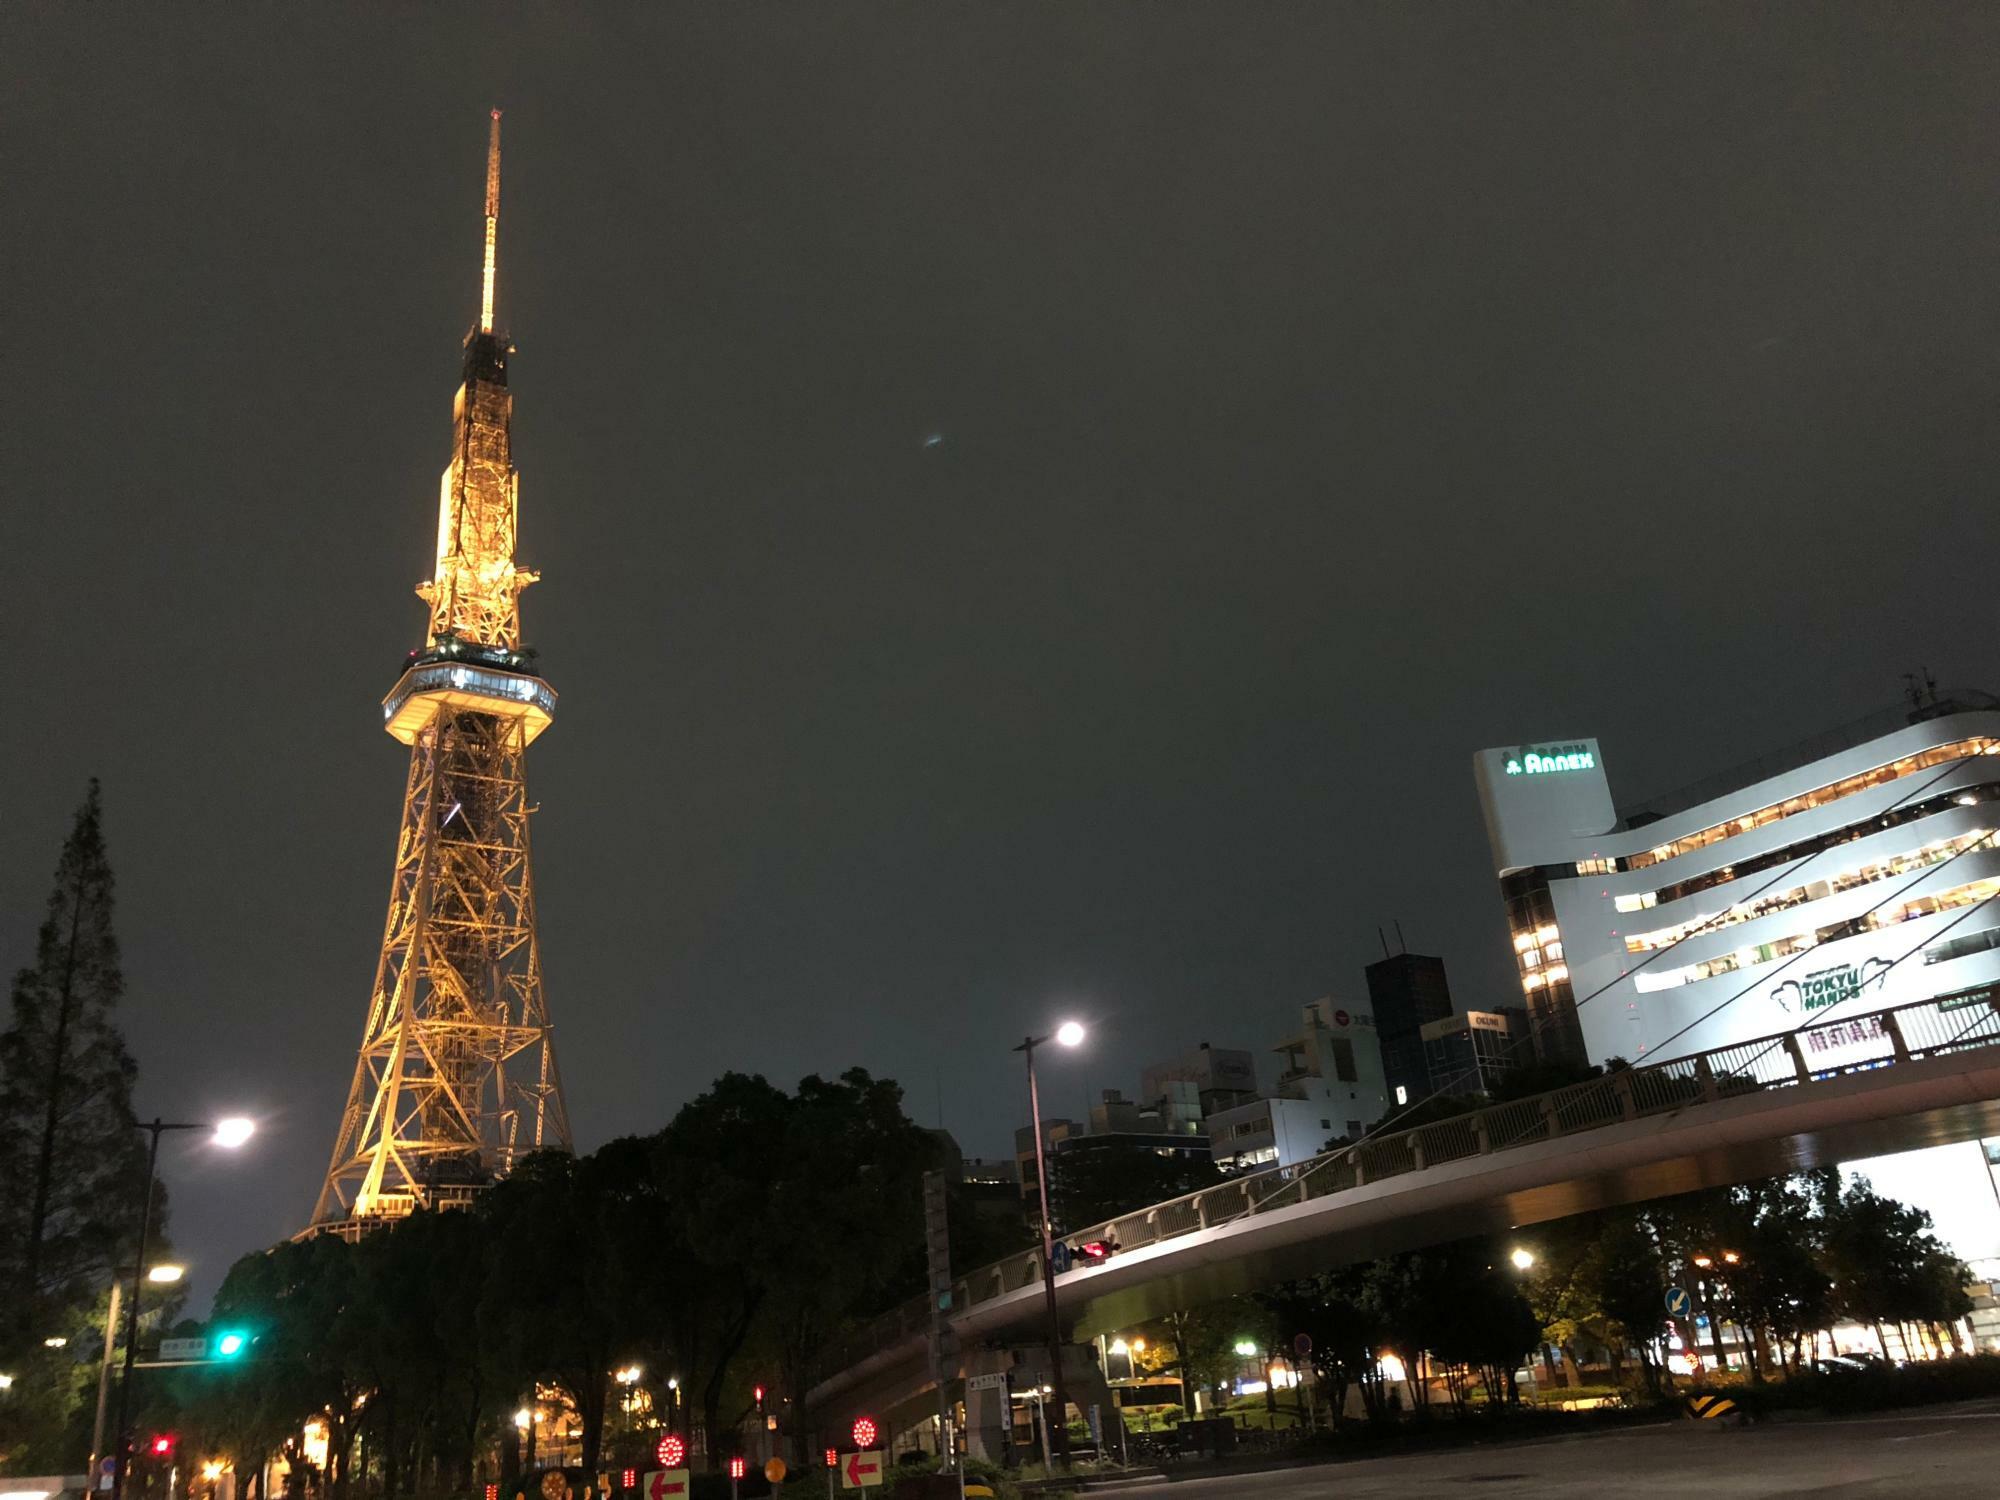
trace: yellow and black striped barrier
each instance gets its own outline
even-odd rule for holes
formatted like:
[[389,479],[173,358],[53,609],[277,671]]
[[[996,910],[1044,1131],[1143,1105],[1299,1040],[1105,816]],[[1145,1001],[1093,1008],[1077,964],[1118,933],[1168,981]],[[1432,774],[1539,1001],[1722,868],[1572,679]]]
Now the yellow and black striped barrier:
[[1686,1398],[1686,1408],[1690,1417],[1699,1420],[1710,1420],[1724,1417],[1739,1412],[1736,1403],[1727,1396],[1716,1394],[1704,1394]]

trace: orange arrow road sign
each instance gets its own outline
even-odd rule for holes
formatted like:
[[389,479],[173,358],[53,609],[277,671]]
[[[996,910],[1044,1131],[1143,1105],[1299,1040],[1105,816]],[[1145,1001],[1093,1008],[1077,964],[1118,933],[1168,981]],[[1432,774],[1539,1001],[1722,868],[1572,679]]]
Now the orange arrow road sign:
[[857,1489],[879,1486],[885,1481],[880,1451],[851,1452],[846,1457],[841,1469],[844,1489]]

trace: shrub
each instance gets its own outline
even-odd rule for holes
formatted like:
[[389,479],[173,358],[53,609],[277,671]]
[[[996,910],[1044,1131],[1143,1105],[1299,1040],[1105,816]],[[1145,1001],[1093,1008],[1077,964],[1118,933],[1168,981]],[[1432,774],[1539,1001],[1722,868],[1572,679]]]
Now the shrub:
[[[1800,1374],[1760,1386],[1730,1384],[1724,1391],[1741,1409],[1755,1416],[1778,1411],[1816,1410],[1839,1414],[1957,1401],[2000,1395],[2000,1355],[1973,1355],[1895,1367],[1877,1364],[1863,1369]],[[1688,1394],[1717,1388],[1706,1383]]]

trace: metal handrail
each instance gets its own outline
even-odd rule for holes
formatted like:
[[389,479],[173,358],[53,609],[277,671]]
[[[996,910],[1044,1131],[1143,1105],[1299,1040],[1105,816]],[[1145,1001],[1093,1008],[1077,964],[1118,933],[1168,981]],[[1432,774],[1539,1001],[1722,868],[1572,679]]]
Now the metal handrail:
[[[1623,1068],[1537,1096],[1486,1106],[1438,1121],[1340,1146],[1302,1162],[1249,1174],[1064,1235],[1064,1242],[1085,1243],[1114,1236],[1121,1249],[1141,1248],[1430,1167],[1728,1098],[2000,1043],[2000,992],[1989,998],[1919,1000],[1849,1018],[1833,1019],[1659,1063]],[[1040,1282],[1038,1248],[968,1272],[952,1289],[955,1314]],[[838,1370],[925,1322],[928,1304],[921,1296],[855,1330],[826,1353],[821,1369]]]

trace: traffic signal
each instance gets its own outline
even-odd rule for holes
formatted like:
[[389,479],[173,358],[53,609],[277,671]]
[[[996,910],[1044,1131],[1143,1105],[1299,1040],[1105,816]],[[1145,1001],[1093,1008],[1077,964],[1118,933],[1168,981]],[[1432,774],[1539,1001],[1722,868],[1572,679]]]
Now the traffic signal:
[[241,1357],[247,1349],[250,1340],[248,1334],[239,1329],[227,1329],[219,1332],[213,1338],[212,1345],[214,1356],[221,1360],[233,1360]]
[[669,1433],[661,1438],[656,1448],[656,1455],[663,1469],[672,1470],[680,1468],[686,1453],[686,1445],[677,1434]]
[[753,1387],[753,1397],[756,1410],[761,1414],[764,1408],[765,1394],[765,1387],[759,1384]]
[[621,1488],[628,1491],[635,1489],[637,1485],[637,1473],[635,1469],[628,1468],[622,1471],[621,1478]]
[[746,1474],[746,1460],[740,1455],[731,1457],[729,1465],[729,1477],[733,1480],[742,1479]]
[[153,1457],[162,1458],[172,1456],[175,1446],[175,1437],[171,1432],[153,1435],[148,1446]]
[[825,1466],[830,1469],[838,1467],[838,1452],[834,1447],[829,1447],[824,1450]]
[[878,1428],[876,1422],[868,1416],[863,1416],[856,1419],[852,1429],[852,1436],[856,1447],[864,1451],[873,1448],[878,1436]]

